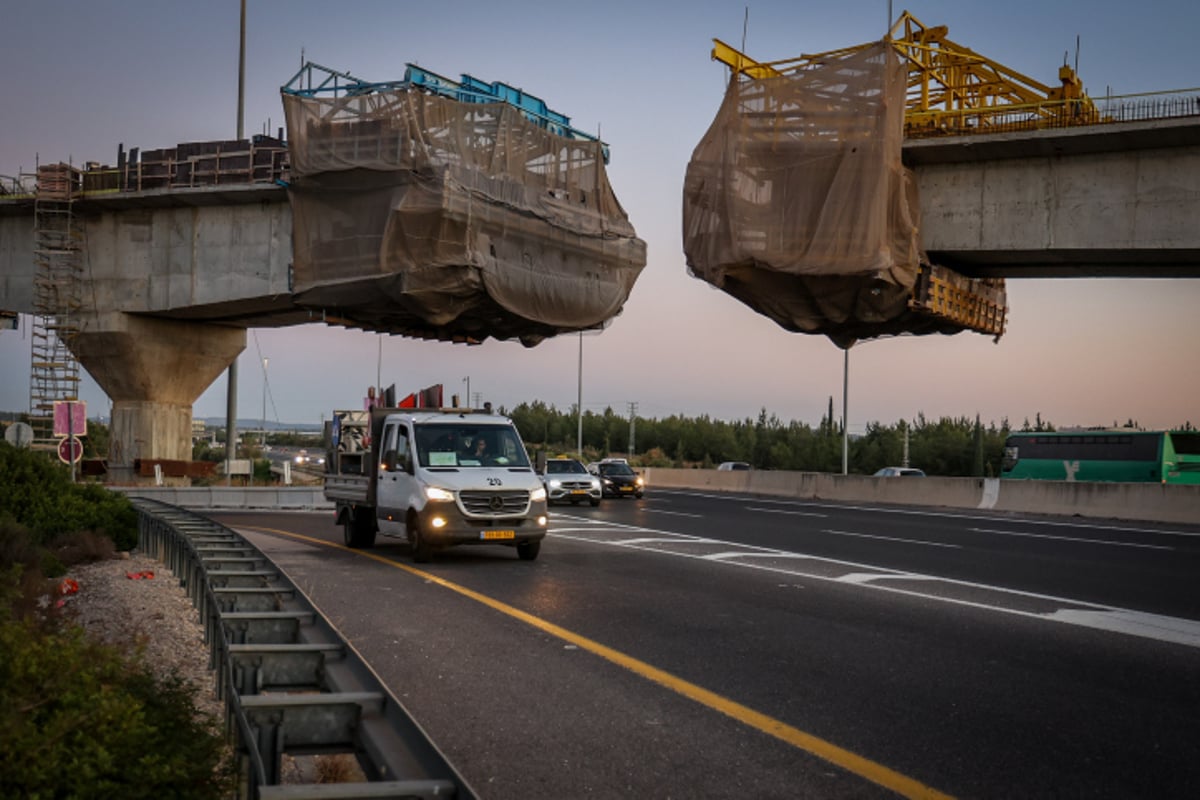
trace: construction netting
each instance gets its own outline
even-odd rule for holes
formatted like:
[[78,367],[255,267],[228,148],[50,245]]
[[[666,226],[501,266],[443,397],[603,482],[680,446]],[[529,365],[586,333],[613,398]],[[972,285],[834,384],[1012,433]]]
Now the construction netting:
[[517,338],[529,346],[558,333],[599,327],[619,313],[646,261],[645,250],[608,182],[601,143],[559,137],[528,120],[519,109],[504,103],[469,103],[404,89],[328,98],[283,94],[291,158],[290,195],[293,212],[294,290],[298,304],[322,311],[328,321],[417,337],[461,341]]
[[[687,170],[683,196],[683,240],[690,271],[791,331],[824,334],[844,348],[863,338],[902,333],[956,332],[969,328],[999,334],[1003,327],[1004,296],[1003,281],[977,281],[925,263],[919,244],[919,206],[915,182],[901,160],[907,69],[889,43],[840,55],[800,71],[753,79],[733,76],[717,116],[695,149]],[[974,296],[981,324],[931,307],[923,294],[932,284]]]

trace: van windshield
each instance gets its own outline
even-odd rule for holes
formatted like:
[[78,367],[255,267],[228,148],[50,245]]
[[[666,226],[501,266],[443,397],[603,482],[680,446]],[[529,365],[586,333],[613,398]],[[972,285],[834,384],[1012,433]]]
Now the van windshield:
[[528,456],[514,428],[508,425],[484,425],[468,423],[430,423],[415,425],[415,442],[420,465],[428,467],[530,467]]

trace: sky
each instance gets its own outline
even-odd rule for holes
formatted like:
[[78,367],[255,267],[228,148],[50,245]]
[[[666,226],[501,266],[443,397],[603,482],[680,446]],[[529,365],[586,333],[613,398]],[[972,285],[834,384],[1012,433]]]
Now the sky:
[[[713,36],[737,45],[764,61],[877,40],[889,24],[887,0],[716,2],[474,0],[429,2],[248,0],[245,131],[272,132],[283,124],[279,90],[306,59],[373,81],[401,79],[408,61],[451,77],[463,73],[520,87],[571,117],[576,128],[598,130],[611,147],[610,182],[648,251],[648,262],[621,314],[602,333],[560,336],[532,348],[491,340],[473,347],[384,336],[317,325],[250,331],[239,363],[238,424],[251,427],[263,417],[284,423],[318,423],[335,408],[358,407],[368,385],[394,383],[401,394],[440,382],[448,394],[472,392],[500,407],[538,399],[566,411],[578,401],[581,357],[583,408],[658,419],[677,414],[735,420],[767,414],[816,425],[832,399],[841,414],[844,353],[824,337],[791,333],[687,273],[681,238],[682,184],[689,157],[718,110],[728,70],[709,56]],[[1195,362],[1200,280],[1027,279],[1008,282],[1008,331],[998,342],[978,333],[862,341],[849,351],[849,429],[860,433],[869,422],[980,415],[984,423],[1042,418],[1061,427],[1107,425],[1133,419],[1148,429],[1200,423],[1200,371]],[[232,138],[236,130],[239,2],[5,0],[0,72],[10,77],[0,89],[0,176],[33,170],[36,160],[115,163],[118,143],[150,150],[182,142]],[[894,17],[906,8],[927,25],[948,25],[950,38],[1047,84],[1065,59],[1075,61],[1090,95],[1125,94],[1200,87],[1200,6],[1192,0],[1148,0],[1139,4],[1061,0],[917,0],[891,4]],[[29,339],[26,329],[0,332],[0,411],[28,408]],[[195,401],[195,417],[225,417],[224,375]],[[92,416],[107,416],[109,400],[88,377],[81,392]]]

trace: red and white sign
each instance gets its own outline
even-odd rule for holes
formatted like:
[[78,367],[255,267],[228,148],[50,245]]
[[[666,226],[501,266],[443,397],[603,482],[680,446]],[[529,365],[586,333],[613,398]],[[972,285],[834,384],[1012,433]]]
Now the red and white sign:
[[76,436],[87,436],[86,401],[54,401],[54,435],[59,437]]
[[73,463],[77,462],[81,459],[83,452],[83,446],[81,441],[73,437],[61,439],[58,445],[58,455],[61,461],[65,463]]

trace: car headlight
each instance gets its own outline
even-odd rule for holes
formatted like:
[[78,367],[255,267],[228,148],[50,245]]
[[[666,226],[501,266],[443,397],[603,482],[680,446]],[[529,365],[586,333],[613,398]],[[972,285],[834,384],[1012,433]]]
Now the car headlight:
[[643,478],[639,476],[639,477],[636,478],[636,485],[640,487],[642,487],[644,484]]
[[591,482],[591,487],[594,489],[601,489],[602,487],[600,481],[597,479],[593,478]]
[[426,486],[424,490],[427,498],[432,501],[451,501],[455,498],[453,492],[443,488],[432,486]]
[[549,486],[553,488],[560,488],[562,484],[561,480],[555,479],[549,481]]
[[531,491],[530,497],[531,501],[536,502],[546,500],[547,494],[545,487],[539,487]]

